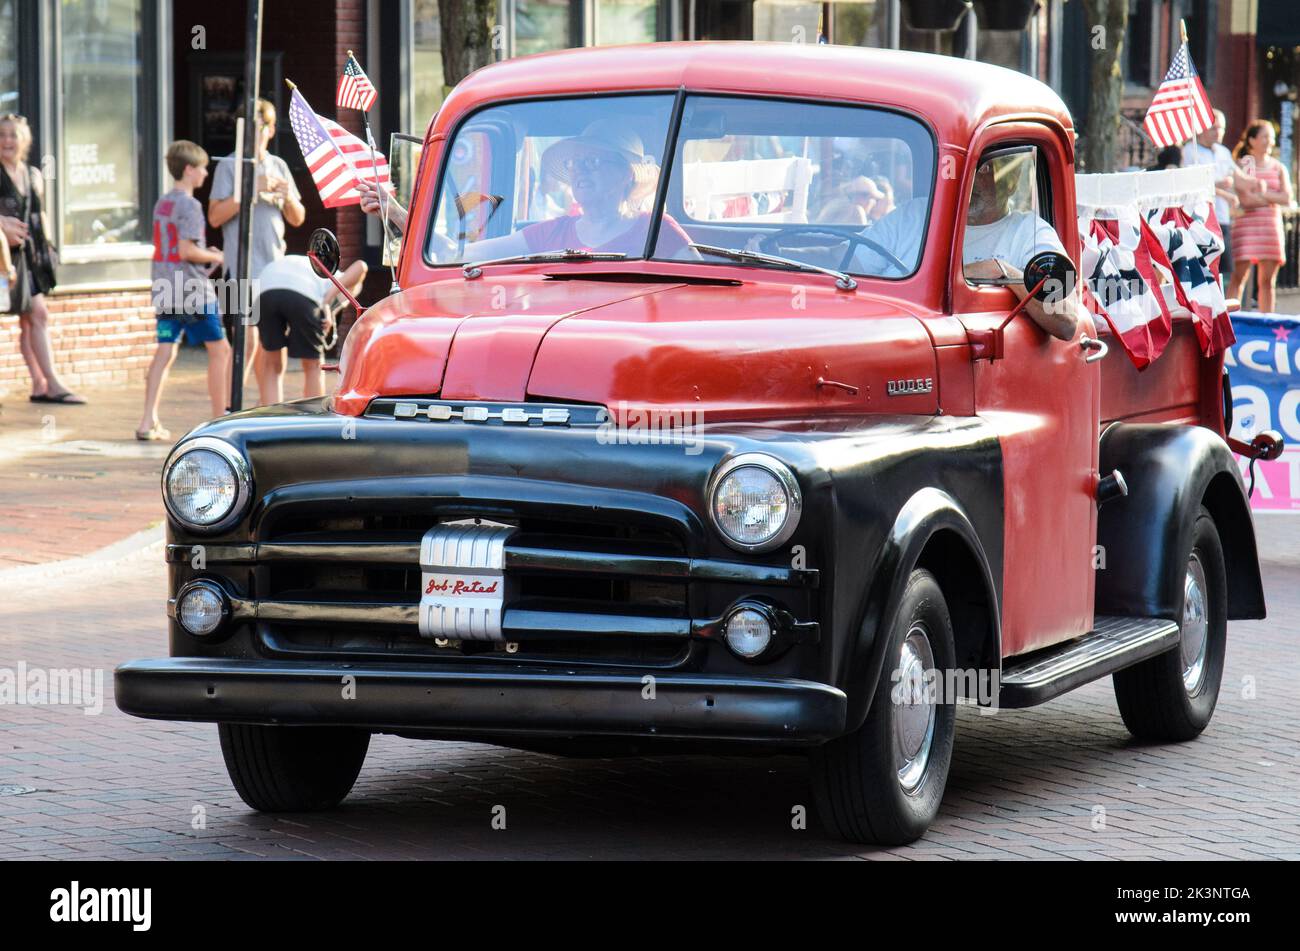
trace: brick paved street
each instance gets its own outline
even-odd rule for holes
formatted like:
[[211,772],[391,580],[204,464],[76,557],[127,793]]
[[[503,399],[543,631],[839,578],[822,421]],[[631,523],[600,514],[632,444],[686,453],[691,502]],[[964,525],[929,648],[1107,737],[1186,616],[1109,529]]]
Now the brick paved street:
[[[98,717],[67,707],[10,706],[0,722],[0,785],[30,786],[35,792],[0,798],[0,854],[6,857],[225,858],[747,857],[998,858],[1300,858],[1300,550],[1300,522],[1275,518],[1262,520],[1263,547],[1287,549],[1264,565],[1273,620],[1232,624],[1224,692],[1214,721],[1202,739],[1182,746],[1139,746],[1128,740],[1106,680],[1036,709],[983,717],[962,709],[956,755],[943,814],[926,839],[908,848],[876,853],[826,840],[813,818],[807,831],[791,830],[791,808],[812,803],[801,760],[692,757],[620,760],[571,760],[469,744],[438,744],[377,736],[355,791],[336,814],[276,818],[252,813],[237,799],[225,776],[214,726],[145,721],[123,716],[108,699]],[[155,553],[146,553],[94,577],[70,576],[32,585],[0,606],[0,664],[103,667],[110,692],[112,666],[126,658],[165,654],[161,618],[165,579]],[[495,805],[506,806],[507,830],[494,832],[489,823]],[[206,815],[206,830],[190,827],[198,806]],[[1243,698],[1244,678],[1255,678],[1255,699]],[[1097,809],[1104,809],[1104,828],[1093,829]]]
[[[111,669],[125,659],[166,654],[162,609],[166,593],[158,543],[141,531],[162,518],[156,474],[165,446],[139,446],[130,437],[140,393],[134,389],[90,391],[91,408],[60,407],[48,437],[40,434],[47,409],[10,399],[0,419],[0,667],[88,667],[103,671],[106,694],[100,715],[60,706],[0,706],[0,857],[97,858],[367,858],[610,857],[614,858],[859,857],[876,859],[1025,858],[1300,858],[1300,519],[1279,515],[1258,520],[1271,620],[1231,624],[1225,684],[1214,723],[1198,741],[1174,747],[1133,744],[1119,718],[1108,680],[1034,709],[987,716],[961,709],[957,748],[943,813],[925,840],[904,849],[877,852],[830,841],[819,829],[802,759],[689,757],[569,760],[472,744],[439,744],[376,736],[354,793],[336,813],[272,818],[247,810],[227,781],[214,726],[139,720],[120,714],[111,700]],[[201,358],[180,364],[168,424],[177,436],[203,417]],[[791,829],[792,809],[802,805],[810,812],[807,831]],[[506,807],[507,829],[492,829],[492,809]],[[108,561],[83,558],[113,544]]]

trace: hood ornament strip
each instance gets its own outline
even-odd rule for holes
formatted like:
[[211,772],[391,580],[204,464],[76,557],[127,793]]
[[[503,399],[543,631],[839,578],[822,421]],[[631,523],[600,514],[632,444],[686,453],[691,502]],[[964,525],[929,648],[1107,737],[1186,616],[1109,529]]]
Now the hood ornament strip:
[[608,412],[604,407],[592,404],[563,405],[540,403],[508,403],[438,400],[430,398],[398,398],[389,397],[376,399],[365,414],[372,418],[381,418],[438,422],[455,422],[529,427],[542,426],[580,427],[599,426],[608,420]]

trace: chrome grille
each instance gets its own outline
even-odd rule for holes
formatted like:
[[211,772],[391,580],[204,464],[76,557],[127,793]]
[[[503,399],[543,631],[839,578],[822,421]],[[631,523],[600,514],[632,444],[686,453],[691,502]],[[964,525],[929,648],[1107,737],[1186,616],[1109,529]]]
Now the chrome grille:
[[[819,573],[789,567],[691,557],[675,529],[645,513],[604,511],[602,520],[573,521],[519,511],[507,519],[474,519],[408,500],[389,499],[373,514],[315,513],[300,506],[264,519],[259,538],[244,544],[205,547],[208,573],[232,582],[237,618],[254,623],[264,650],[272,655],[389,658],[396,662],[430,657],[501,656],[501,660],[673,667],[687,662],[702,641],[718,636],[719,614],[738,597],[766,589],[798,614],[807,618]],[[496,616],[430,617],[421,602],[431,574],[437,569],[503,579]],[[168,558],[179,565],[190,561],[189,546],[169,546]]]

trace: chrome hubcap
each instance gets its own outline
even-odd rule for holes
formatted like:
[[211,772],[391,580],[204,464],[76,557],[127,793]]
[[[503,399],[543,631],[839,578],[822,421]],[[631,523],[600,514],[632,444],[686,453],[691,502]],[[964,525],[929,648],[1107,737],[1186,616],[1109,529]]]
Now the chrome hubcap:
[[1181,655],[1183,666],[1183,683],[1188,694],[1195,697],[1204,682],[1208,641],[1208,620],[1207,588],[1205,572],[1198,554],[1193,552],[1188,562],[1185,579],[1181,634]]
[[914,623],[901,648],[896,680],[895,729],[895,758],[899,782],[904,792],[910,795],[919,789],[924,778],[933,741],[937,714],[933,685],[926,683],[926,672],[934,669],[933,656],[928,635],[922,624]]

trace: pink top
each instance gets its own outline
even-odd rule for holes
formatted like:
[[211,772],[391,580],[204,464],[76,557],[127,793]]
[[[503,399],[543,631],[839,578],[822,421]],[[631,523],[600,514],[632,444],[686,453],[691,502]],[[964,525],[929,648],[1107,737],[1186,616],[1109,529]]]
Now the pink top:
[[[1285,261],[1281,205],[1270,204],[1262,207],[1244,210],[1233,222],[1232,233],[1232,254],[1235,261]],[[1251,164],[1243,160],[1238,163],[1268,191],[1279,191],[1283,187],[1283,166],[1271,157],[1251,170]]]
[[[577,235],[577,223],[580,216],[565,216],[535,223],[524,228],[521,232],[525,239],[530,253],[571,249],[625,254],[630,257],[640,257],[644,252],[651,214],[643,213],[635,218],[627,229],[597,248],[588,248]],[[656,257],[673,257],[690,243],[690,238],[670,215],[664,215],[654,253]]]

